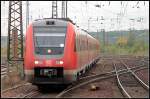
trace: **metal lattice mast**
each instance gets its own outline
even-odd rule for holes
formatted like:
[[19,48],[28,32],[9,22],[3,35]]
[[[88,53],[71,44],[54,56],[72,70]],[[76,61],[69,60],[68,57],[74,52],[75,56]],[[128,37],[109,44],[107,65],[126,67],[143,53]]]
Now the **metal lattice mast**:
[[[8,31],[7,48],[7,54],[8,68],[7,66],[8,70],[8,74],[9,76],[9,72],[12,66],[13,68],[13,66],[17,67],[17,71],[20,73],[22,80],[24,77],[24,71],[22,63],[23,59],[23,32],[22,15],[22,1],[9,1],[9,12],[8,16],[9,14],[8,21]],[[21,66],[20,64],[21,61]]]
[[58,17],[57,8],[57,1],[52,1],[52,18],[57,18]]
[[62,1],[62,13],[61,14],[62,18],[63,18],[67,17],[65,15],[66,12],[65,11],[65,1]]
[[62,1],[62,14],[61,12],[62,18],[67,18],[67,1]]
[[105,29],[101,29],[101,31],[103,34],[103,43],[105,47],[106,44],[106,34]]
[[67,19],[68,9],[67,11],[68,7],[67,2],[66,0],[66,17]]
[[23,34],[22,19],[22,2],[20,1],[9,1],[9,11],[8,26],[8,40],[7,57],[8,61],[12,61],[21,60],[23,59]]
[[29,23],[29,1],[26,1],[26,29]]
[[22,1],[9,1],[9,9],[8,26],[8,31],[7,48],[7,54],[8,68],[7,66],[8,70],[8,74],[9,76],[9,72],[12,66],[13,68],[13,66],[17,67],[17,72],[19,72],[22,79],[24,78],[24,71],[22,63],[23,59],[23,36],[22,15]]

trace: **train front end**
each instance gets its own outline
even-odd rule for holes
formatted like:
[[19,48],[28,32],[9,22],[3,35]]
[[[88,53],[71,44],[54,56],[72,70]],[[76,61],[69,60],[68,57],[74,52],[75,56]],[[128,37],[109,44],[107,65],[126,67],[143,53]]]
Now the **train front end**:
[[[73,53],[71,54],[67,54],[70,53],[71,53],[71,49],[68,49],[67,46],[70,43],[74,41],[67,43],[66,42],[68,28],[68,24],[67,21],[58,20],[54,19],[49,19],[51,20],[44,20],[36,21],[31,24],[30,25],[27,30],[26,36],[25,49],[24,57],[25,77],[27,81],[37,85],[42,84],[67,84],[75,80],[76,80],[76,73],[71,67],[70,63],[74,65],[75,62],[72,62],[74,56],[67,56],[69,55],[73,55]],[[65,52],[66,50],[67,52],[66,54]]]

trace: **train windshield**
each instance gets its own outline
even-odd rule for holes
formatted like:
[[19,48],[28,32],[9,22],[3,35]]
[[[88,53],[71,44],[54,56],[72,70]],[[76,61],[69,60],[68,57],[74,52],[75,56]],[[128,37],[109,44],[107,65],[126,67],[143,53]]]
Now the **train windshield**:
[[65,43],[66,27],[60,27],[56,26],[58,27],[34,27],[34,35],[35,53],[41,55],[58,55],[63,54],[64,50]]

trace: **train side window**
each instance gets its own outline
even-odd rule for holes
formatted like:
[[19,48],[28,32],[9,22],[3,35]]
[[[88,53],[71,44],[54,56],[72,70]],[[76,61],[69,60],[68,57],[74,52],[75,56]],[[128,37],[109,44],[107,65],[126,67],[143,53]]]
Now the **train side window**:
[[77,50],[76,46],[78,45],[76,45],[77,43],[76,44],[77,39],[77,35],[75,31],[74,32],[75,36],[74,43],[74,52],[78,51]]
[[[84,44],[83,43],[83,38],[81,34],[81,51],[83,51]],[[82,32],[82,31],[81,30],[81,32]]]
[[82,33],[81,40],[81,45],[82,43],[81,47],[81,50],[84,51],[84,38],[83,31],[81,31]]
[[[80,51],[82,51],[82,45],[83,47],[82,40],[82,35],[80,35]],[[81,30],[81,32],[82,32],[82,31]]]
[[79,51],[80,44],[79,39],[79,33],[78,32],[80,31],[76,30],[76,45],[77,49],[76,49],[78,53]]
[[87,33],[86,36],[86,51],[88,51],[88,42]]
[[85,47],[84,40],[84,33],[83,35],[83,39],[82,37],[83,41],[83,52]]
[[79,51],[81,51],[81,43],[82,45],[81,36],[81,31],[79,31]]
[[84,40],[83,44],[84,43],[83,49],[85,52],[86,47],[85,49],[86,46],[85,41],[86,37],[85,39],[85,34],[83,30],[84,35],[83,36],[83,42]]
[[83,36],[83,49],[85,52],[85,36]]

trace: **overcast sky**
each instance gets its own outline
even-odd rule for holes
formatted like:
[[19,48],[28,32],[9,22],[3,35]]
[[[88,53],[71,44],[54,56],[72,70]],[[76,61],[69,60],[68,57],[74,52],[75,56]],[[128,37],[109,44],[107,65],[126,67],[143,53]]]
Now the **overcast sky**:
[[[104,28],[106,31],[119,30],[127,30],[134,27],[134,28],[139,30],[142,29],[149,29],[149,2],[147,1],[138,1],[127,1],[117,1],[87,1],[87,3],[84,1],[68,1],[68,17],[72,19],[73,21],[77,23],[77,25],[84,29],[88,30],[88,21],[89,23],[89,31],[96,31]],[[51,17],[52,7],[51,5],[52,1],[31,1],[30,0],[29,5],[30,13],[29,11],[30,16],[29,17],[31,22],[36,19],[47,18]],[[5,35],[7,34],[7,30],[8,24],[7,26],[8,20],[8,1],[1,1],[1,35]],[[23,1],[23,26],[24,33],[25,35],[26,26],[25,28],[26,16],[26,3],[27,2]],[[61,1],[58,1],[58,17],[61,17]],[[95,7],[96,3],[97,4],[101,5],[101,8]],[[130,18],[135,19],[135,21],[131,21]],[[137,21],[141,19],[139,18],[144,19],[139,22]],[[101,18],[102,16],[104,19],[105,20],[100,20]],[[98,17],[98,21],[96,21],[97,19]],[[118,22],[117,20],[118,17]],[[120,19],[120,24],[119,22]]]

